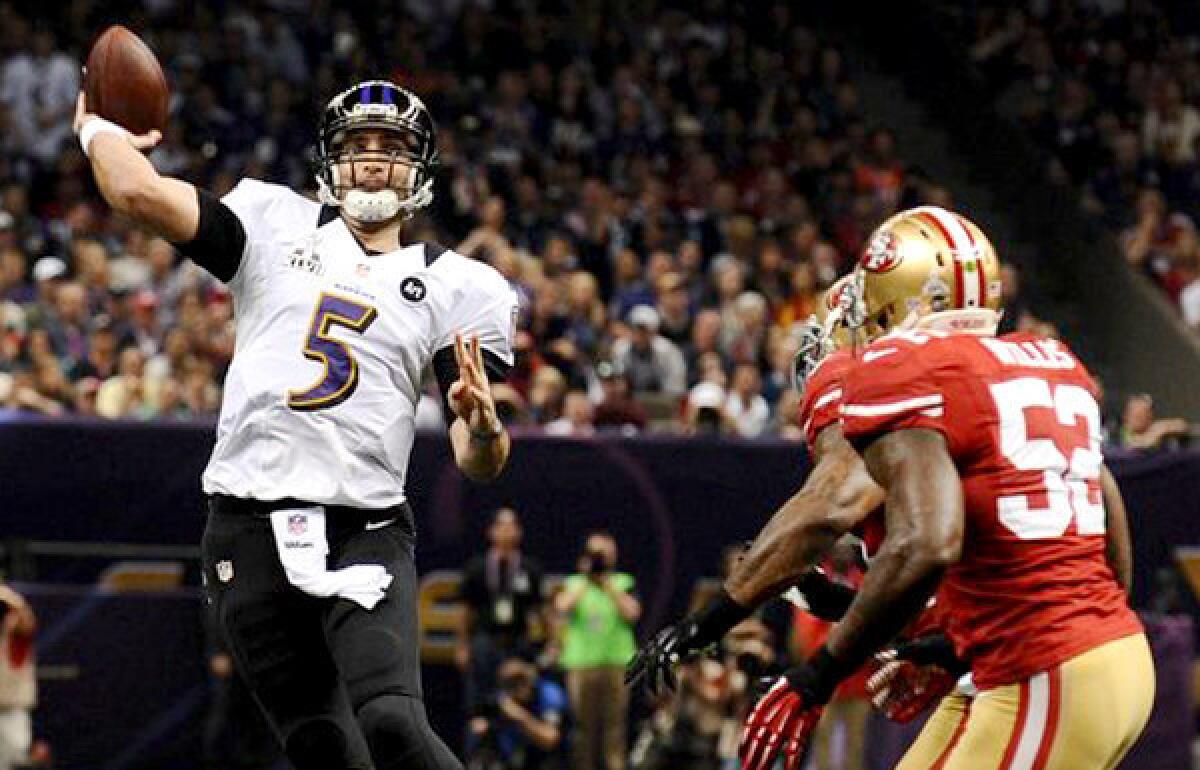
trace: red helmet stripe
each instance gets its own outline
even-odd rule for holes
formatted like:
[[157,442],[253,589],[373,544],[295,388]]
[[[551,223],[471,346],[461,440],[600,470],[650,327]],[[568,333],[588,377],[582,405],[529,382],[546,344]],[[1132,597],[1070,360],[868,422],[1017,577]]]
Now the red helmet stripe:
[[986,307],[988,298],[987,282],[984,268],[983,255],[978,249],[977,243],[971,230],[970,223],[962,215],[954,214],[961,223],[967,234],[972,246],[975,250],[977,267],[977,277],[979,286],[980,304],[981,307]]
[[962,308],[964,304],[963,289],[964,283],[963,266],[957,255],[961,248],[959,243],[951,234],[949,230],[930,209],[922,209],[918,214],[923,220],[933,225],[942,235],[954,253],[951,255],[955,270],[954,303],[954,308]]

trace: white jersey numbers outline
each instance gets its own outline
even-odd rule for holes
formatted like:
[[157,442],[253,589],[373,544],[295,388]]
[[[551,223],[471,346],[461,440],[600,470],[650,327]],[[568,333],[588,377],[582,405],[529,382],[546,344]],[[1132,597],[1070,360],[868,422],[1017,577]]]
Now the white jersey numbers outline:
[[[1100,422],[1099,408],[1091,394],[1079,385],[1062,384],[1052,387],[1044,378],[1024,377],[990,385],[990,391],[1000,416],[1001,452],[1020,471],[1042,471],[1046,508],[1032,507],[1029,494],[1017,494],[997,497],[997,511],[1000,522],[1022,540],[1060,537],[1066,533],[1073,518],[1079,535],[1096,535],[1105,533],[1105,510],[1100,500],[1098,483],[1102,461],[1099,432]],[[1031,438],[1027,409],[1042,408],[1052,410],[1057,428],[1050,437]],[[1082,420],[1086,433],[1086,445],[1081,447],[1070,441],[1064,429],[1078,427]]]

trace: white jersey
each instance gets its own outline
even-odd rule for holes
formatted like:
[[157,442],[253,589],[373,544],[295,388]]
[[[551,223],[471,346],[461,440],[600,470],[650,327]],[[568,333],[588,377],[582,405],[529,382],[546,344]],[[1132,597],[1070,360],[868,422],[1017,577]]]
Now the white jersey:
[[229,283],[236,311],[236,349],[225,383],[215,448],[203,476],[204,492],[267,501],[293,498],[314,503],[380,509],[401,503],[423,373],[437,351],[453,345],[455,332],[478,335],[482,346],[510,365],[517,296],[504,278],[489,265],[418,243],[383,255],[368,255],[338,215],[321,224],[322,206],[284,187],[244,178],[223,200],[241,222],[247,238],[238,270]]

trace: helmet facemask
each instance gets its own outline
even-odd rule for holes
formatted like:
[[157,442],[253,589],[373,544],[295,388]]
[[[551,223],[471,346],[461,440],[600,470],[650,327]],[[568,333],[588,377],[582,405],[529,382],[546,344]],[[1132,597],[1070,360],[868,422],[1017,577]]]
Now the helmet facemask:
[[793,385],[802,396],[808,379],[824,359],[835,351],[856,346],[860,342],[864,311],[861,298],[861,275],[856,272],[839,279],[832,285],[818,303],[818,312],[797,326],[798,349],[793,361],[792,373]]

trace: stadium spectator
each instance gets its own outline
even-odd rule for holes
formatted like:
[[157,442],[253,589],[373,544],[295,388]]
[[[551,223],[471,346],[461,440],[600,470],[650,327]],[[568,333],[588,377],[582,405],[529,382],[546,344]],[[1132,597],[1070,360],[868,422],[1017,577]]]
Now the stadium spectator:
[[32,745],[32,714],[37,698],[37,688],[35,676],[34,635],[37,623],[35,615],[27,600],[7,585],[0,583],[0,609],[4,613],[0,617],[0,770],[10,770],[19,765],[25,765]]
[[1131,395],[1127,400],[1124,408],[1119,436],[1120,445],[1125,448],[1146,450],[1178,445],[1178,441],[1188,436],[1189,428],[1187,421],[1181,418],[1157,418],[1154,409],[1153,397],[1144,393]]
[[[0,249],[0,300],[8,301],[21,305],[31,302],[35,296],[33,288],[27,279],[28,260],[23,251],[14,244]],[[0,212],[0,218],[9,216],[4,212]],[[4,221],[0,221],[1,227]]]
[[691,301],[684,276],[676,272],[667,272],[658,277],[655,287],[656,308],[659,314],[660,322],[659,330],[662,336],[680,348],[686,344],[690,338],[692,326],[692,316]]
[[533,651],[532,631],[539,626],[543,600],[542,587],[543,572],[539,562],[523,553],[521,547],[523,533],[518,513],[508,507],[495,511],[487,531],[488,547],[486,552],[471,559],[464,568],[461,595],[464,605],[464,613],[454,660],[464,675],[465,704],[468,712],[473,713],[482,703],[496,696],[496,672],[502,661],[515,655],[530,655]]
[[660,318],[658,312],[651,305],[639,305],[630,310],[629,321],[631,332],[628,338],[619,339],[613,344],[612,353],[613,363],[625,373],[635,394],[660,393],[669,396],[681,396],[686,388],[686,365],[682,354],[677,346],[659,333]]
[[80,64],[58,49],[53,30],[43,22],[34,32],[28,50],[18,42],[16,51],[8,60],[0,73],[0,101],[9,107],[17,153],[26,152],[48,167],[56,163],[63,144],[71,136],[71,120],[79,87]]
[[634,577],[616,569],[618,552],[615,539],[607,532],[594,532],[588,536],[583,554],[578,559],[578,572],[568,577],[561,593],[556,597],[555,608],[565,620],[560,664],[565,671],[572,712],[576,721],[573,770],[624,770],[627,758],[626,725],[629,694],[623,683],[624,668],[635,652],[634,627],[641,613],[641,604],[634,595]]
[[1025,328],[1035,320],[1022,292],[1020,271],[1017,267],[1009,263],[1005,263],[1001,268],[1002,294],[1003,305],[999,329],[1000,334],[1014,332],[1019,328]]
[[646,410],[632,397],[628,379],[621,370],[608,361],[603,361],[596,365],[596,376],[600,383],[601,397],[593,411],[593,423],[596,428],[615,428],[625,431],[639,431],[645,429],[647,422]]
[[735,427],[730,419],[727,409],[729,397],[723,384],[703,379],[689,391],[684,409],[683,430],[688,435],[721,435],[734,432]]
[[571,721],[567,695],[559,684],[525,660],[515,657],[502,661],[497,672],[497,690],[484,709],[478,711],[468,724],[467,770],[565,770],[569,767],[566,748]]
[[568,391],[564,399],[563,416],[545,425],[545,432],[550,435],[582,437],[593,435],[595,431],[593,408],[586,392],[577,390]]
[[724,406],[726,416],[733,423],[736,434],[746,438],[753,438],[763,434],[768,424],[770,413],[769,406],[761,394],[761,380],[758,368],[750,364],[742,364],[735,369],[730,390]]
[[720,349],[720,337],[722,329],[722,319],[718,310],[711,308],[700,310],[693,322],[690,339],[685,348],[688,371],[688,382],[693,385],[701,380],[701,360],[706,356],[715,356],[724,369],[724,355]]

